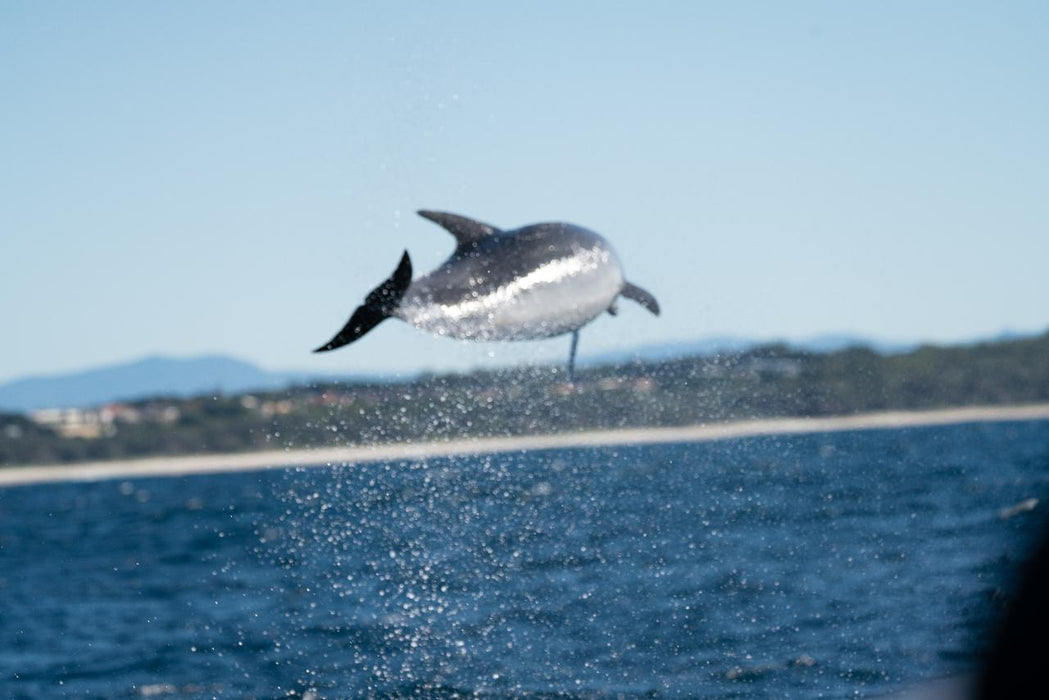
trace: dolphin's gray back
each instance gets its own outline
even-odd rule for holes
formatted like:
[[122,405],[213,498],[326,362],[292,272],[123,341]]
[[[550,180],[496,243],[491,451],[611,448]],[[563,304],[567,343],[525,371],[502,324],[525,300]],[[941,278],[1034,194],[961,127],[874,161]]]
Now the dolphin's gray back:
[[625,285],[619,260],[608,243],[596,233],[571,224],[548,223],[529,226],[513,231],[494,233],[469,245],[461,245],[447,261],[434,271],[412,282],[394,315],[420,328],[443,335],[476,340],[515,340],[550,337],[576,330],[609,308]]

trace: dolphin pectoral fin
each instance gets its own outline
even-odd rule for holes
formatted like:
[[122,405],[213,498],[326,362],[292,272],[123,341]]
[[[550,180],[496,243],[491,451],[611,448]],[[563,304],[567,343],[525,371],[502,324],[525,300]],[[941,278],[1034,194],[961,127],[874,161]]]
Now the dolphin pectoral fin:
[[487,236],[499,233],[499,229],[485,223],[454,214],[428,210],[419,210],[418,214],[444,228],[455,237],[458,247],[472,247]]
[[660,308],[658,303],[654,296],[645,290],[629,282],[625,282],[621,295],[638,303],[653,314],[658,316],[660,313]]
[[347,323],[328,343],[317,348],[312,352],[324,352],[336,349],[353,342],[364,335],[392,314],[397,308],[411,282],[413,268],[408,254],[406,250],[397,268],[390,278],[369,293],[364,303],[356,309]]

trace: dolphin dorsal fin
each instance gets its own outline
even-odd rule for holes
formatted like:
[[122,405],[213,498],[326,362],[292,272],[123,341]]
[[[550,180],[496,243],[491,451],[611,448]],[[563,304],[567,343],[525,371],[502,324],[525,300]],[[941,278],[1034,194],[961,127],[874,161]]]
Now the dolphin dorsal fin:
[[453,235],[457,242],[457,247],[472,247],[485,238],[500,232],[500,230],[488,224],[455,214],[428,210],[419,210],[419,215],[441,226]]

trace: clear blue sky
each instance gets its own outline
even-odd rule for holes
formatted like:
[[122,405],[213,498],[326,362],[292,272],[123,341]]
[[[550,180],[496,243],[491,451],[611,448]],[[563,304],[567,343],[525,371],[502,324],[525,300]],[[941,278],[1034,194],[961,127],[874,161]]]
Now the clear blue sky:
[[275,368],[412,371],[564,357],[568,338],[517,345],[475,345],[430,338],[394,320],[340,352],[312,355],[409,248],[420,272],[437,264],[451,251],[451,237],[412,213],[419,208],[449,209],[507,227],[545,220],[568,220],[600,231],[616,245],[630,279],[654,291],[665,311],[658,319],[625,302],[618,318],[602,318],[582,333],[581,355],[636,345],[725,334],[764,338],[852,332],[888,339],[949,341],[1049,325],[1049,2],[646,3],[320,2],[9,2],[0,5],[0,282],[3,310],[0,379],[81,368],[153,354],[229,353]]

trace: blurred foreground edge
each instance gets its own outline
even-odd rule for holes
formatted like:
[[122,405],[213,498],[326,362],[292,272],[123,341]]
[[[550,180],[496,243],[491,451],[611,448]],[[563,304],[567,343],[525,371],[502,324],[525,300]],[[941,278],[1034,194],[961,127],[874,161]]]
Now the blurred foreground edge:
[[1040,524],[1041,532],[1032,556],[1027,560],[1017,580],[1013,596],[995,630],[992,639],[992,644],[976,680],[973,696],[982,700],[1005,698],[1046,697],[1045,680],[1047,668],[1043,666],[1049,656],[1049,572],[1049,531],[1044,516]]
[[972,674],[930,681],[891,696],[895,700],[998,700],[1048,697],[1045,687],[1045,672],[1049,669],[1042,666],[1049,657],[1049,519],[1043,518],[1039,525],[1040,534],[1032,553],[1021,566],[1013,583],[1011,597],[992,631],[989,649],[984,653],[982,666]]

